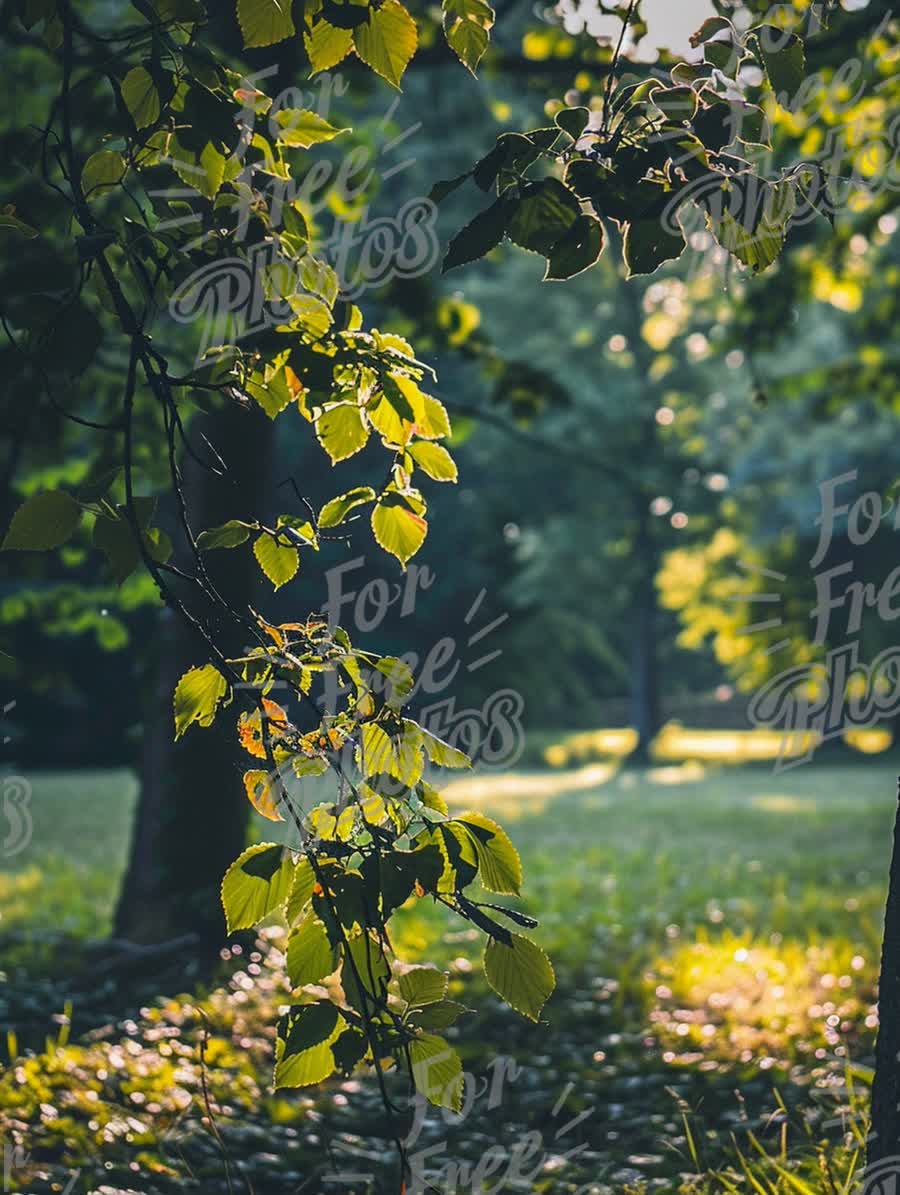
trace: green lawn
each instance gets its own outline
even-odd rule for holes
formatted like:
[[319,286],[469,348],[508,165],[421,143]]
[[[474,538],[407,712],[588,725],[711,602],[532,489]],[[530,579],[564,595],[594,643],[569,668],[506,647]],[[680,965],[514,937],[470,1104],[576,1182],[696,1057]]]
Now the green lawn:
[[[658,1190],[752,1190],[747,1180],[713,1178],[708,1166],[742,1166],[730,1133],[744,1155],[753,1152],[749,1129],[763,1133],[782,1097],[792,1116],[837,1150],[829,1165],[847,1168],[841,1120],[860,1110],[844,1086],[852,1063],[863,1078],[872,1043],[874,987],[896,785],[896,762],[877,756],[868,762],[806,765],[777,775],[767,767],[707,769],[695,764],[619,773],[605,765],[456,781],[445,792],[455,809],[478,807],[504,824],[520,849],[525,875],[525,909],[541,919],[534,935],[556,963],[560,987],[546,1008],[547,1025],[531,1026],[505,1010],[479,980],[478,939],[422,900],[405,909],[393,944],[404,958],[426,955],[451,968],[453,991],[479,1011],[465,1022],[456,1041],[470,1070],[484,1074],[499,1054],[512,1054],[524,1070],[491,1114],[476,1112],[455,1130],[431,1124],[421,1141],[448,1138],[450,1156],[477,1159],[495,1139],[509,1149],[528,1132],[541,1132],[548,1163],[531,1190],[566,1192],[599,1178],[598,1191],[617,1191],[645,1181]],[[33,776],[34,839],[0,875],[0,927],[105,932],[125,854],[135,786],[124,772]],[[272,1100],[266,1093],[270,1048],[264,1024],[283,995],[276,954],[262,952],[260,973],[248,988],[244,970],[231,987],[244,992],[237,1006],[227,987],[205,999],[212,1022],[209,1080],[223,1107],[224,1135],[241,1157],[250,1149],[256,1193],[286,1189],[275,1141],[290,1141],[291,1167],[324,1129],[305,1122],[311,1106],[347,1150],[366,1151],[366,1125],[377,1120],[372,1084],[350,1084],[345,1094]],[[159,1110],[143,1119],[141,1166],[158,1172],[158,1185],[139,1190],[227,1190],[217,1149],[199,1148],[202,1184],[191,1188],[177,1158],[164,1157],[161,1143],[175,1114],[171,1077],[159,1059],[160,1024],[186,1043],[179,1089],[196,1095],[200,1078],[189,1002],[167,1002],[127,1033],[143,1043],[138,1078],[110,1095],[108,1056],[116,1041],[66,1048],[67,1066],[103,1101]],[[81,1125],[77,1100],[64,1133],[73,1162],[95,1153],[123,1186],[137,1146]],[[28,1064],[22,1120],[40,1123],[49,1143],[61,1130],[39,1108],[58,1101],[59,1063],[44,1055]],[[816,1174],[816,1152],[801,1129],[791,1129],[787,1158]],[[556,1100],[567,1114],[590,1113],[567,1140],[554,1141]],[[585,1151],[569,1161],[563,1156],[576,1139]],[[180,1149],[196,1165],[188,1130]],[[770,1171],[774,1190],[796,1190]],[[0,1085],[0,1107],[18,1102]]]

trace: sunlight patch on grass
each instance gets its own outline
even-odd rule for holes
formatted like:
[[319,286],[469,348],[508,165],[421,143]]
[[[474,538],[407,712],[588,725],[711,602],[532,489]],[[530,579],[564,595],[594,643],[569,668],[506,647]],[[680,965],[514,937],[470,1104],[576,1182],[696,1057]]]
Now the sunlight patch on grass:
[[550,801],[568,793],[579,792],[606,784],[613,778],[617,769],[615,764],[594,764],[560,773],[543,774],[535,773],[477,774],[453,781],[441,789],[441,794],[450,806],[488,805],[499,815],[510,818],[541,813]]
[[655,1004],[649,1016],[655,1032],[667,1047],[667,1062],[694,1063],[704,1058],[758,1064],[763,1069],[810,1056],[820,1061],[833,1052],[846,1057],[846,1042],[864,1027],[873,1029],[877,1020],[871,980],[862,977],[867,962],[845,941],[833,940],[807,946],[794,940],[765,942],[748,933],[737,935],[727,931],[715,941],[701,934],[653,964],[646,974],[647,996]]
[[807,813],[816,812],[817,804],[814,799],[783,794],[762,794],[751,798],[751,806],[764,812],[781,813]]

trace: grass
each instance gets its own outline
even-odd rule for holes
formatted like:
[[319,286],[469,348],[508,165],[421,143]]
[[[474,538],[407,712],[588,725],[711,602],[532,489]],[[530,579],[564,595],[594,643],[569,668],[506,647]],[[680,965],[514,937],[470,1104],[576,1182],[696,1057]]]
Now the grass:
[[118,887],[126,861],[130,828],[137,796],[137,784],[131,773],[124,771],[80,771],[29,773],[30,797],[26,806],[31,818],[31,832],[27,844],[10,856],[0,852],[0,933],[50,930],[82,937],[93,937],[108,933]]
[[[529,1189],[539,1191],[656,1189],[675,1192],[834,1192],[849,1190],[865,1114],[866,1062],[871,1054],[880,930],[896,789],[896,763],[887,755],[857,762],[811,764],[774,775],[769,768],[666,763],[639,773],[596,761],[556,771],[456,780],[444,790],[454,809],[478,808],[503,823],[520,849],[525,875],[523,908],[542,921],[534,936],[554,959],[560,983],[546,1010],[547,1025],[533,1026],[510,1014],[480,981],[477,938],[422,900],[403,910],[394,943],[403,958],[426,956],[451,968],[453,992],[477,1009],[456,1039],[468,1069],[483,1076],[501,1054],[513,1055],[522,1072],[492,1113],[482,1108],[455,1129],[434,1118],[422,1140],[447,1140],[447,1156],[475,1161],[496,1141],[509,1150],[530,1133],[540,1134],[545,1162]],[[201,1086],[194,996],[153,1007],[108,1040],[62,1047],[32,1059],[11,1086],[0,1085],[0,1123],[5,1102],[38,1141],[65,1141],[71,1166],[94,1155],[100,1182],[134,1183],[134,1158],[140,1157],[141,1190],[226,1190],[219,1153],[198,1125]],[[286,1189],[284,1175],[326,1131],[364,1156],[377,1102],[369,1084],[352,1082],[337,1092],[273,1098],[266,1093],[271,1045],[264,1025],[283,995],[277,954],[261,950],[249,970],[240,956],[229,961],[237,976],[203,1002],[211,1022],[209,1079],[224,1135],[250,1168],[256,1193]],[[34,840],[0,874],[0,925],[105,932],[124,859],[135,789],[124,773],[34,776]],[[177,1146],[203,1180],[191,1188],[177,1154],[165,1150],[181,1114],[197,1123]],[[556,1140],[559,1122],[590,1113],[568,1139]],[[464,1171],[448,1169],[443,1190],[467,1189]],[[177,1083],[164,1046],[180,1043]],[[143,1133],[114,1127],[130,1111]],[[583,1152],[566,1159],[574,1138]],[[115,1108],[108,1122],[97,1106]]]

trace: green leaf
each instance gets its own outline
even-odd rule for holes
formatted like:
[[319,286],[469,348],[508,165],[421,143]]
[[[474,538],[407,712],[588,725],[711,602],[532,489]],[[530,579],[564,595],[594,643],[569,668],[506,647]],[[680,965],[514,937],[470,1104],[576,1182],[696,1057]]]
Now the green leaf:
[[245,48],[268,46],[277,43],[294,34],[295,30],[291,14],[291,0],[237,0],[237,15],[243,38]]
[[446,41],[463,63],[473,74],[487,48],[495,18],[495,10],[484,0],[443,0],[443,25]]
[[730,200],[735,197],[733,192],[715,194],[705,198],[708,225],[721,246],[756,273],[762,272],[777,259],[783,247],[789,221],[795,209],[796,193],[790,179],[773,185],[763,182],[753,210],[745,212],[746,203],[738,203],[736,216],[729,208]]
[[624,255],[628,270],[628,276],[651,274],[666,261],[678,258],[686,247],[686,242],[682,232],[675,233],[670,231],[665,227],[661,216],[654,216],[629,223],[624,240]]
[[418,726],[404,719],[402,736],[390,735],[374,721],[363,724],[361,740],[357,748],[356,757],[357,763],[364,775],[369,776],[387,773],[411,787],[421,779],[424,763],[422,753],[422,735]]
[[275,117],[280,129],[277,139],[279,143],[291,147],[308,148],[313,145],[330,141],[342,133],[352,131],[348,128],[334,126],[315,112],[304,109],[280,109]]
[[436,481],[456,482],[458,478],[458,472],[456,464],[448,451],[441,445],[427,441],[417,441],[409,446],[408,450],[409,454],[418,466],[429,476]]
[[427,535],[428,525],[424,517],[412,511],[400,495],[388,492],[382,495],[374,509],[371,518],[371,526],[376,540],[383,549],[398,559],[404,567],[407,561],[419,550]]
[[309,1005],[295,1006],[280,1022],[276,1050],[275,1089],[302,1087],[319,1083],[332,1074],[335,1068],[334,1054],[331,1048],[347,1027],[346,1021],[340,1016],[336,1007],[327,1001],[320,1001]]
[[126,173],[127,165],[121,153],[111,150],[101,150],[91,155],[84,164],[81,176],[81,186],[87,200],[96,198],[117,185]]
[[449,1000],[442,1000],[435,1003],[411,1010],[408,1017],[409,1024],[421,1029],[443,1029],[455,1024],[461,1015],[472,1010],[455,1001]]
[[729,30],[732,36],[736,36],[736,32],[731,22],[726,17],[714,16],[706,19],[695,33],[690,36],[690,45],[696,49],[701,43],[725,30]]
[[435,1106],[442,1106],[457,1112],[460,1108],[464,1083],[462,1064],[459,1056],[444,1039],[435,1035],[423,1034],[409,1042],[409,1053],[415,1087]]
[[289,924],[293,924],[311,898],[316,881],[315,873],[308,859],[301,857],[296,866],[287,903],[286,916]]
[[450,242],[442,264],[442,272],[446,272],[461,265],[480,259],[499,244],[505,235],[510,212],[510,203],[502,197],[472,219]]
[[386,704],[398,710],[405,703],[413,689],[415,683],[412,670],[408,664],[400,658],[388,656],[384,656],[377,660],[374,666],[377,671],[387,678],[390,686]]
[[286,960],[287,972],[292,988],[317,983],[335,970],[338,962],[338,953],[331,943],[324,925],[318,918],[310,913],[292,932],[288,940]]
[[280,530],[285,530],[289,538],[300,545],[312,547],[318,551],[318,539],[315,531],[310,521],[299,516],[291,515],[279,515],[276,526]]
[[226,157],[209,141],[198,152],[182,144],[178,137],[172,136],[169,141],[167,161],[185,184],[196,190],[207,199],[215,198],[225,179]]
[[369,22],[359,25],[353,32],[354,47],[358,57],[398,89],[403,74],[417,47],[418,35],[415,22],[405,8],[396,0],[385,0],[381,7],[370,9]]
[[522,870],[519,854],[506,833],[498,824],[480,812],[471,811],[460,815],[456,820],[464,825],[470,833],[478,859],[480,879],[486,888],[496,893],[519,895],[522,882]]
[[229,934],[253,927],[284,904],[290,891],[294,870],[290,854],[279,844],[263,843],[248,847],[229,868],[222,881],[221,897]]
[[581,214],[552,249],[549,255],[544,280],[563,280],[573,277],[594,265],[601,255],[604,245],[604,232],[602,224],[592,216]]
[[128,71],[121,83],[121,94],[137,129],[141,129],[153,124],[158,120],[161,111],[159,94],[150,73],[143,66],[137,66]]
[[696,93],[691,87],[684,86],[669,88],[663,88],[653,91],[651,98],[654,105],[670,120],[677,122],[691,120],[696,113],[698,101]]
[[[95,521],[92,536],[93,546],[104,552],[117,585],[121,585],[142,562],[142,553],[136,540],[133,527],[123,512],[117,517],[98,516]],[[146,523],[141,523],[144,547],[153,559],[164,563],[172,553],[172,546],[168,536],[158,528],[146,530]],[[152,500],[152,506],[147,518],[151,516],[156,500]],[[139,523],[142,517],[138,511]]]
[[191,668],[179,680],[174,693],[174,711],[176,740],[195,722],[204,727],[211,726],[222,700],[227,704],[231,699],[227,680],[215,666],[208,664],[200,667]]
[[548,255],[565,234],[581,213],[580,203],[575,194],[556,178],[548,178],[525,186],[508,223],[507,234],[513,242],[528,250]]
[[803,42],[796,34],[788,33],[774,26],[763,24],[753,30],[768,80],[779,103],[785,107],[789,105],[802,85],[805,75],[805,54]]
[[362,1012],[363,1002],[359,989],[361,984],[370,1005],[372,1001],[383,1003],[386,997],[391,973],[389,962],[379,941],[364,929],[362,933],[348,939],[347,946],[353,964],[345,957],[341,977],[342,986],[349,1003]]
[[352,30],[335,27],[326,20],[318,20],[312,27],[311,32],[304,35],[304,42],[313,72],[328,70],[343,60],[353,47]]
[[236,520],[230,520],[218,527],[202,531],[197,537],[197,546],[203,550],[227,549],[236,547],[246,542],[252,529],[252,525]]
[[585,107],[563,108],[556,116],[555,121],[556,125],[569,135],[574,142],[580,138],[588,124],[591,114],[589,109]]
[[354,455],[364,447],[369,437],[369,429],[360,407],[355,404],[346,403],[335,406],[325,411],[316,421],[316,433],[320,443],[334,464]]
[[493,939],[488,942],[484,957],[485,976],[492,989],[512,1007],[533,1021],[537,1021],[544,1005],[555,988],[556,981],[552,965],[546,955],[535,943],[521,935],[511,933],[511,946]]
[[15,512],[2,545],[2,550],[50,550],[65,544],[78,528],[82,515],[82,508],[70,495],[62,491],[47,491],[28,498]]
[[361,486],[353,489],[331,500],[322,507],[318,517],[318,526],[323,529],[331,528],[340,524],[344,521],[352,510],[359,506],[375,500],[376,496],[375,490],[368,486]]
[[264,532],[254,541],[253,552],[263,572],[277,590],[292,579],[298,571],[300,562],[299,554],[296,548],[282,544],[270,533]]
[[446,994],[448,983],[448,975],[430,966],[412,966],[399,976],[398,980],[400,995],[410,1006],[421,1006],[442,1001]]
[[472,766],[470,758],[463,752],[451,746],[422,727],[422,732],[425,751],[430,761],[437,766],[452,768],[468,768]]
[[266,381],[258,381],[251,379],[245,381],[243,387],[247,394],[255,400],[270,419],[274,420],[295,399],[283,371],[278,371]]

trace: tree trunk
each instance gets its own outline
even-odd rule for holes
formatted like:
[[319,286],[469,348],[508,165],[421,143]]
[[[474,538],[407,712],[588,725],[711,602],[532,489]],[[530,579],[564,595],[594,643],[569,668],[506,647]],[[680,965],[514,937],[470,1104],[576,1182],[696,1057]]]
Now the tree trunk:
[[[139,942],[159,942],[187,933],[197,933],[205,950],[215,951],[225,933],[219,893],[223,872],[246,845],[249,807],[241,781],[242,768],[235,728],[236,713],[225,711],[210,728],[193,727],[175,744],[171,695],[180,676],[191,666],[206,662],[203,640],[173,612],[165,609],[160,615],[152,654],[140,768],[141,790],[132,836],[129,862],[115,915],[114,934]],[[274,439],[272,423],[260,413],[229,406],[210,421],[209,436],[229,468],[226,481],[186,461],[183,478],[193,525],[197,531],[236,517],[253,518],[262,512],[265,492],[270,489]],[[233,608],[241,610],[253,603],[259,574],[245,547],[211,554],[205,559],[215,585]],[[246,645],[232,633],[227,649],[237,651]]]
[[638,743],[628,762],[643,765],[648,763],[650,746],[658,731],[660,722],[659,687],[657,649],[657,606],[655,586],[657,554],[645,516],[641,511],[635,552],[641,571],[635,596],[634,617],[632,621],[631,680],[630,690],[631,722],[638,735]]
[[872,1091],[871,1132],[868,1144],[868,1168],[878,1167],[878,1174],[884,1173],[885,1181],[889,1177],[900,1178],[900,782],[898,782],[898,806],[895,817],[892,855],[885,915],[878,999],[879,1027],[876,1048],[875,1074]]

